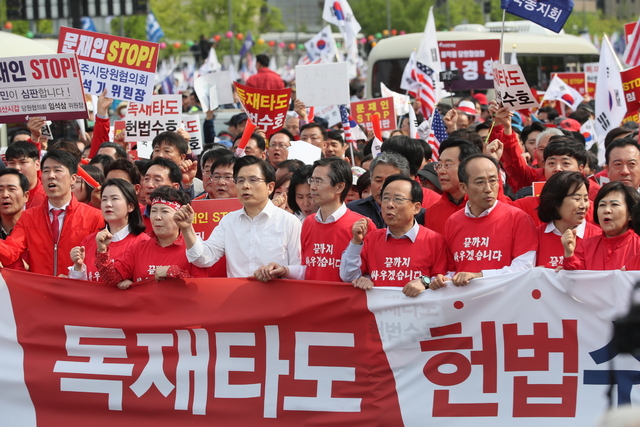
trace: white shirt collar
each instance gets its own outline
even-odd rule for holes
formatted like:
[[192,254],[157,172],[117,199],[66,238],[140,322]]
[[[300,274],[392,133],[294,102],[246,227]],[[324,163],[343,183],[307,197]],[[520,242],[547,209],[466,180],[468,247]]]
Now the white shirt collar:
[[323,221],[322,218],[321,213],[321,209],[318,210],[315,216],[316,220],[320,223],[332,223],[337,221],[347,212],[347,208],[345,203],[342,203],[340,207],[330,215],[327,217],[326,221]]
[[498,204],[499,202],[500,201],[496,200],[495,204],[490,208],[484,211],[477,217],[472,214],[469,208],[469,200],[465,205],[464,212],[466,217],[473,218],[481,218],[489,215],[495,208]]
[[67,211],[66,210],[70,203],[70,201],[66,203],[66,204],[59,208],[54,206],[48,200],[48,210],[49,212],[54,209],[59,209],[65,211]]
[[[563,234],[558,230],[553,221],[547,223],[547,225],[545,228],[544,232],[547,233],[553,233],[560,236]],[[585,231],[586,227],[586,221],[585,219],[582,223],[575,228],[577,237],[581,238],[581,240],[584,236]]]
[[399,237],[395,237],[390,231],[388,227],[387,227],[386,231],[386,235],[385,237],[387,241],[389,237],[390,236],[396,239],[401,239],[406,237],[410,239],[414,244],[416,241],[419,229],[419,224],[415,220],[414,218],[414,223],[411,229],[407,231],[404,235]]
[[[273,215],[274,209],[276,209],[276,207],[269,198],[267,202],[267,203],[261,212],[254,217],[255,218],[264,214],[266,214],[270,219]],[[247,213],[246,214],[246,210],[243,206],[242,213],[243,215],[250,219],[251,219]]]
[[117,242],[122,240],[127,237],[130,233],[130,229],[128,224],[127,226],[122,229],[116,233],[112,235],[112,237],[111,241],[113,242]]

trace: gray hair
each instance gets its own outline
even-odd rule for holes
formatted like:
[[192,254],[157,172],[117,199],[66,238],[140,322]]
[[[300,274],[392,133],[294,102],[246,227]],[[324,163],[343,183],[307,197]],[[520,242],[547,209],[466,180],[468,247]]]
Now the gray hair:
[[373,172],[375,167],[380,164],[387,164],[396,168],[399,169],[402,175],[410,176],[410,168],[408,160],[405,157],[394,152],[383,152],[372,160],[370,164],[369,170],[372,177],[373,177]]
[[553,136],[563,136],[564,134],[560,129],[556,128],[548,128],[540,133],[536,138],[536,149],[540,146],[540,141],[544,138],[549,139]]

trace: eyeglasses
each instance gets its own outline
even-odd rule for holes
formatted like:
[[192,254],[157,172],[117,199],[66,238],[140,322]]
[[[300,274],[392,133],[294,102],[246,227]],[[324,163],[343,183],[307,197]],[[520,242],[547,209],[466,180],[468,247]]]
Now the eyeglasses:
[[413,201],[412,200],[412,199],[396,196],[392,197],[388,195],[381,197],[381,201],[384,203],[388,203],[392,201],[396,205],[401,205],[405,203]]
[[216,175],[208,174],[208,177],[210,180],[218,182],[219,181],[224,181],[231,182],[233,181],[233,177],[232,176],[228,176]]
[[467,184],[472,184],[479,189],[484,189],[488,183],[490,187],[494,187],[498,185],[498,181],[499,182],[497,178],[492,178],[488,180],[477,180],[470,183],[468,181]]
[[262,181],[266,182],[266,180],[258,177],[253,176],[251,177],[246,178],[244,177],[240,177],[235,179],[234,182],[239,185],[243,185],[246,182],[253,186]]
[[290,146],[283,143],[274,143],[269,145],[270,149],[271,148],[288,149]]
[[323,179],[319,178],[310,177],[307,179],[307,183],[310,185],[316,184],[317,185],[321,185],[326,183]]
[[452,168],[458,166],[457,164],[449,163],[445,163],[445,164],[438,162],[437,164],[436,162],[434,169],[437,171],[442,169],[447,170]]

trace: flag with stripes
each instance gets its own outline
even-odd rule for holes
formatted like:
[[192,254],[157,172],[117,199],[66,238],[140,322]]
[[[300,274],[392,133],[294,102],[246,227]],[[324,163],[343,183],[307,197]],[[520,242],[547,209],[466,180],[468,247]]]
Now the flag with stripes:
[[632,33],[625,51],[624,56],[624,62],[631,67],[635,66],[640,65],[640,18],[639,18]]
[[162,82],[162,88],[163,94],[173,94],[175,93],[174,88],[174,78],[170,73]]
[[437,43],[435,20],[433,13],[433,7],[431,7],[429,13],[422,40],[416,54],[415,59],[416,63],[415,67],[416,79],[420,85],[417,96],[422,105],[421,111],[425,119],[429,118],[434,111],[437,101],[441,96],[441,92],[439,78],[439,73],[441,70],[439,51]]
[[438,161],[440,143],[449,137],[448,135],[445,124],[442,117],[437,109],[435,109],[431,123],[430,133],[427,142],[432,148],[432,158],[434,161]]
[[353,135],[351,130],[352,128],[348,110],[347,109],[346,105],[342,104],[339,107],[341,119],[342,124],[344,133],[345,141],[350,144],[356,149],[356,141]]

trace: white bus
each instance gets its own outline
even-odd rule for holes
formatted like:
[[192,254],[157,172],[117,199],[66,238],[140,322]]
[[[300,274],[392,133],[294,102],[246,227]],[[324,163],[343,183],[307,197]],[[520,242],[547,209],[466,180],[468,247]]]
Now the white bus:
[[[518,61],[530,86],[540,89],[546,88],[551,72],[581,72],[583,63],[598,62],[599,52],[593,44],[583,38],[566,34],[562,31],[558,34],[537,25],[529,21],[507,21],[505,27],[503,55],[507,64],[514,45]],[[417,49],[423,36],[421,32],[381,39],[371,51],[368,58],[368,72],[366,88],[366,95],[369,99],[381,96],[380,89],[381,82],[394,91],[405,93],[399,86],[404,68],[412,51]],[[493,22],[485,25],[469,24],[456,26],[452,31],[436,33],[439,42],[448,41],[500,39],[502,26],[502,22]]]

